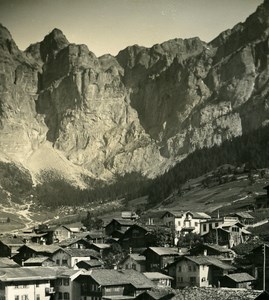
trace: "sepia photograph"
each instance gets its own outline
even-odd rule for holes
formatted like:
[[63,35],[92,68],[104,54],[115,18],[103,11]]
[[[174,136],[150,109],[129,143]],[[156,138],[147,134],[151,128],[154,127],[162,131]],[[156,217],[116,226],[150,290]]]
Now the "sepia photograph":
[[0,0],[0,300],[269,300],[269,0]]

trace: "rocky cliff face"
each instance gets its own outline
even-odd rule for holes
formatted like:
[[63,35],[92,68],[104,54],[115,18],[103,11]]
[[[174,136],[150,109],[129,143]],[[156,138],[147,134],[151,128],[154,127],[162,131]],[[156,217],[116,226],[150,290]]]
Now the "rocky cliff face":
[[[137,171],[152,177],[162,172],[198,148],[209,147],[268,123],[269,117],[269,70],[268,56],[269,38],[269,1],[266,0],[246,21],[222,33],[210,43],[206,44],[198,38],[172,40],[147,48],[134,45],[123,50],[115,57],[107,55],[98,58],[84,45],[70,44],[60,30],[55,29],[40,42],[30,46],[24,53],[19,50],[6,28],[0,26],[0,148],[2,153],[11,160],[20,162],[35,173],[47,168],[55,168],[70,174],[73,166],[77,173],[85,172],[91,177],[109,179],[115,174]],[[54,162],[53,167],[49,162],[52,158]],[[47,160],[46,153],[50,153]]]

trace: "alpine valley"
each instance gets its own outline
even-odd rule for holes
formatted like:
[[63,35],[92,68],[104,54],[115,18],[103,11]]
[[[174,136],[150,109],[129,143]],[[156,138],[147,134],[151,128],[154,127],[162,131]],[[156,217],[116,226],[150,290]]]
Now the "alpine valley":
[[[5,183],[5,178],[15,170],[25,173],[32,185],[37,185],[53,173],[57,174],[75,186],[85,189],[97,182],[115,182],[120,176],[137,173],[152,179],[170,169],[176,164],[198,149],[209,148],[266,126],[269,121],[269,0],[265,0],[247,20],[222,33],[209,43],[205,43],[198,38],[183,39],[177,38],[149,48],[133,45],[121,51],[115,57],[109,54],[97,57],[84,45],[77,45],[69,42],[60,29],[53,29],[42,41],[30,45],[24,52],[19,49],[8,30],[4,26],[0,25],[0,135],[1,189]],[[20,182],[11,180],[11,185]]]

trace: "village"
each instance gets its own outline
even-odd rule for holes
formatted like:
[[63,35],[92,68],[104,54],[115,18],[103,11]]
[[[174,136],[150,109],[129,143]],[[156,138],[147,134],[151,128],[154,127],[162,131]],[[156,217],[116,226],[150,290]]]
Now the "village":
[[[83,223],[51,225],[44,224],[21,230],[13,234],[1,234],[0,239],[0,300],[9,299],[19,300],[68,299],[74,300],[129,299],[150,300],[183,299],[226,299],[222,294],[229,295],[230,299],[268,299],[269,295],[266,291],[269,287],[269,244],[255,235],[253,229],[268,223],[268,220],[258,221],[251,215],[251,211],[243,211],[225,214],[210,215],[204,212],[172,210],[173,209],[144,212],[140,215],[131,211],[123,211],[120,217],[109,219],[105,223],[95,218],[89,218]],[[269,185],[263,188],[268,192],[256,198],[257,209],[269,208]]]

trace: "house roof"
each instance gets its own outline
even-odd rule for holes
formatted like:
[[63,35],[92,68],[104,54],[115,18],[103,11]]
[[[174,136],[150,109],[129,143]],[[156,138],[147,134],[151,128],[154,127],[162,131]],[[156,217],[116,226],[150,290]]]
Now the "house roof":
[[32,257],[26,260],[25,263],[27,264],[38,263],[42,263],[46,261],[47,260],[53,261],[48,257],[44,256],[38,256],[36,257]]
[[161,247],[150,247],[146,249],[145,252],[149,249],[151,250],[160,256],[173,255],[179,255],[178,249],[177,248]]
[[[236,270],[236,268],[230,265],[223,262],[217,258],[213,256],[184,256],[183,259],[186,259],[191,261],[198,265],[212,265],[218,268],[225,270]],[[180,258],[179,262],[181,260]]]
[[225,246],[221,246],[216,244],[212,244],[204,243],[203,245],[208,248],[210,248],[219,252],[224,253],[231,252],[231,248],[230,250],[229,248]]
[[44,268],[36,267],[22,267],[20,268],[4,268],[6,269],[0,271],[0,282],[15,281],[20,281],[22,280],[27,281],[38,280],[51,279],[55,279],[56,277],[56,272],[55,268],[48,268],[42,267]]
[[237,225],[237,226],[242,228],[243,227],[245,226],[238,221],[234,220],[223,220],[225,221],[216,228],[231,227]]
[[1,239],[0,237],[0,242],[1,242],[6,245],[9,246],[21,246],[25,244],[21,238],[15,237],[17,238],[11,237],[2,237]]
[[90,245],[94,245],[96,248],[103,249],[107,249],[111,247],[111,245],[110,244],[102,243],[93,243]]
[[84,239],[82,237],[78,237],[76,238],[71,238],[63,240],[59,243],[59,246],[64,247],[66,247],[78,242],[81,241],[87,244],[89,243]]
[[146,261],[146,257],[142,255],[140,255],[136,253],[132,253],[128,255],[129,257],[138,262]]
[[23,245],[19,250],[23,248],[23,247],[27,247],[31,249],[36,252],[40,252],[44,253],[43,252],[52,254],[59,250],[61,248],[57,245],[46,245],[34,244],[35,243],[31,244]]
[[92,249],[85,249],[67,248],[62,248],[58,249],[63,251],[72,257],[100,257],[100,254],[96,251]]
[[239,283],[241,282],[245,282],[254,281],[255,279],[255,278],[247,273],[236,273],[232,274],[229,274],[225,276],[229,278],[235,282]]
[[100,285],[103,286],[107,286],[124,285],[131,284],[136,288],[150,288],[154,286],[154,284],[145,276],[141,273],[134,270],[124,270],[102,269],[95,269],[84,273],[80,276],[89,276],[96,282]]
[[234,214],[236,215],[236,216],[247,219],[254,219],[254,217],[247,212],[238,212]]
[[210,219],[211,217],[207,214],[203,212],[189,211],[181,211],[173,210],[169,210],[165,212],[162,217],[164,217],[166,213],[169,213],[178,218],[181,218],[184,214],[188,214],[188,213],[192,215],[194,217],[192,218],[199,219]]
[[144,272],[143,274],[148,278],[151,280],[165,279],[169,279],[171,280],[174,278],[172,277],[159,272]]
[[114,218],[109,224],[114,221],[118,222],[120,225],[125,226],[130,226],[136,223],[132,220],[119,218]]
[[5,268],[16,268],[21,266],[12,260],[6,257],[0,257],[0,269]]
[[92,260],[84,260],[80,261],[75,265],[81,265],[85,264],[91,267],[103,266],[105,264],[99,260],[95,259],[90,259]]

